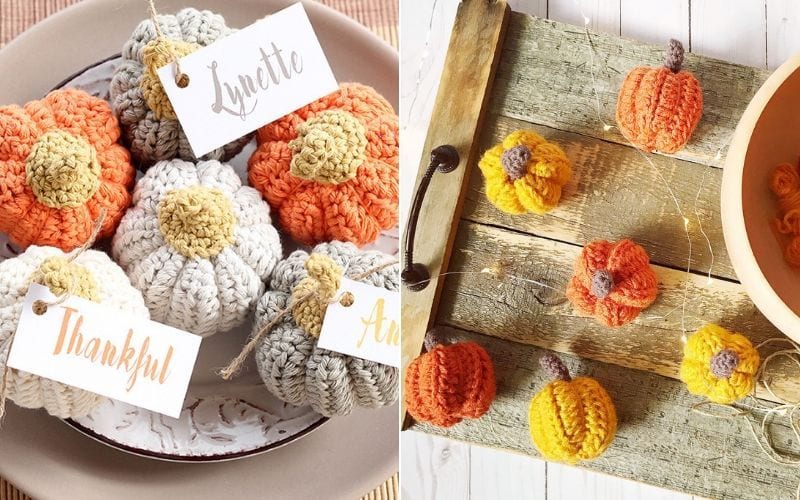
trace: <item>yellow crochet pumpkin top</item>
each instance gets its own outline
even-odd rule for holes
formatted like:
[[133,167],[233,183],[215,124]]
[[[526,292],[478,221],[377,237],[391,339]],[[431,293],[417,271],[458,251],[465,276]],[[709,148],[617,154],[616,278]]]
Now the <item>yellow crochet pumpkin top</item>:
[[480,161],[479,166],[486,183],[486,194],[491,203],[504,212],[511,214],[522,214],[528,212],[543,214],[554,208],[560,200],[562,188],[571,178],[571,165],[564,151],[558,146],[547,141],[535,132],[528,130],[518,130],[509,135],[499,144],[486,151]]
[[755,377],[759,367],[760,359],[758,352],[747,338],[738,333],[733,333],[715,324],[707,324],[691,335],[684,347],[684,356],[680,369],[680,378],[686,383],[689,393],[706,396],[710,401],[722,404],[730,404],[744,397],[754,391]]

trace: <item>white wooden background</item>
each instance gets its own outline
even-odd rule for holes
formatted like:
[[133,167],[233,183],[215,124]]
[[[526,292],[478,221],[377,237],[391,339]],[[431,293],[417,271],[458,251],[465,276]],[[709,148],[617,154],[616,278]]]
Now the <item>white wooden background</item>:
[[[583,26],[585,14],[592,29],[662,45],[670,38],[680,39],[689,51],[750,66],[774,69],[793,53],[800,50],[800,0],[508,0],[513,10]],[[650,500],[689,500],[689,496],[579,469],[407,431],[401,435],[401,494],[405,500],[438,499],[468,499],[629,500],[646,498]],[[402,0],[401,5],[401,120],[402,124],[401,183],[403,222],[408,207],[458,1],[454,0]]]

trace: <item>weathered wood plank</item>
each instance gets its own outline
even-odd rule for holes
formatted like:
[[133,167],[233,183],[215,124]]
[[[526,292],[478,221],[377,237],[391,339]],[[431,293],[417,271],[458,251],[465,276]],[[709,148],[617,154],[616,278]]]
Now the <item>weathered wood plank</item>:
[[458,9],[442,76],[420,164],[415,191],[425,177],[430,158],[430,151],[438,146],[448,144],[456,148],[460,158],[460,167],[449,173],[436,173],[430,181],[429,192],[420,209],[416,235],[415,262],[426,266],[431,278],[427,287],[420,291],[403,293],[401,316],[403,331],[401,350],[403,376],[408,365],[420,352],[425,334],[432,322],[437,310],[441,286],[438,276],[447,269],[453,239],[463,204],[465,188],[471,169],[466,167],[477,161],[477,139],[480,132],[502,44],[509,10],[504,0],[463,0]]
[[[684,223],[657,172],[632,148],[582,135],[549,128],[497,115],[490,115],[487,119],[481,141],[481,150],[487,149],[514,130],[527,127],[562,146],[572,163],[573,177],[564,190],[560,205],[544,216],[532,215],[508,215],[495,208],[485,197],[483,178],[475,164],[462,214],[463,218],[487,224],[497,225],[553,239],[581,245],[598,238],[615,239],[630,237],[645,245],[651,253],[651,261],[670,267],[686,269],[689,246],[684,231]],[[692,238],[692,269],[702,273],[712,272],[716,276],[734,280],[736,276],[729,260],[723,237],[719,209],[722,170],[660,155],[650,155],[651,159],[673,191],[690,223],[689,227]],[[708,245],[699,230],[698,216],[709,239],[714,256],[713,267]]]
[[584,15],[589,21],[588,26],[593,30],[616,35],[620,35],[620,22],[621,10],[620,0],[549,0],[548,7],[548,18],[558,21],[578,26],[585,26]]
[[[495,83],[491,105],[492,111],[505,116],[623,144],[629,144],[615,127],[605,132],[597,116],[590,52],[583,28],[515,13],[510,18],[509,27]],[[704,89],[704,114],[689,144],[674,156],[703,164],[711,162],[718,150],[728,143],[739,118],[750,99],[769,74],[766,70],[736,65],[687,53],[685,67],[694,72]],[[636,65],[663,65],[664,46],[644,44],[605,34],[593,33],[592,40],[600,55],[594,57],[594,71],[603,119],[606,123],[613,124],[618,90],[627,72]]]
[[[564,356],[571,373],[595,377],[603,383],[616,405],[619,421],[617,437],[603,458],[579,465],[588,469],[709,498],[746,500],[781,499],[793,498],[798,482],[797,469],[774,464],[762,456],[743,418],[717,419],[692,413],[689,408],[701,400],[686,393],[681,383],[655,374]],[[534,456],[539,456],[530,440],[527,423],[528,401],[547,381],[537,365],[542,350],[530,346],[444,327],[441,332],[452,341],[472,340],[484,345],[494,361],[498,386],[497,396],[489,412],[477,420],[466,420],[448,429],[416,423],[410,429]],[[791,430],[777,423],[772,429],[777,443],[791,442]]]
[[[654,265],[660,281],[660,294],[655,303],[629,324],[617,329],[604,327],[592,319],[577,316],[568,301],[557,305],[543,305],[540,300],[550,304],[563,295],[580,247],[462,220],[458,231],[451,261],[451,271],[469,273],[448,275],[437,322],[487,335],[573,354],[591,359],[677,378],[682,357],[682,308],[686,273],[677,270]],[[717,279],[708,283],[706,276],[691,274],[686,307],[685,326],[689,334],[709,321],[743,333],[755,344],[783,335],[759,313],[739,284]],[[788,398],[800,399],[800,381],[797,368],[787,364],[775,365],[772,387]],[[553,292],[532,284],[513,280],[500,281],[480,271],[493,265],[500,257],[512,262],[508,272],[512,275],[549,284],[563,292]],[[648,243],[642,245],[649,251]]]

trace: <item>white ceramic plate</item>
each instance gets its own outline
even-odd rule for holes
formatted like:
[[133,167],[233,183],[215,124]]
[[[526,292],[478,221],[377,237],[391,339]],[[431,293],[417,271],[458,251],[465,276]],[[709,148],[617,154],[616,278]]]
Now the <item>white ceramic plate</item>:
[[[381,482],[397,469],[397,406],[375,411],[355,411],[351,416],[334,419],[301,442],[249,460],[205,466],[160,462],[120,453],[69,432],[58,421],[41,412],[23,410],[10,406],[0,434],[0,474],[37,498],[60,497],[65,491],[82,498],[135,497],[147,496],[172,498],[236,496],[245,498],[265,495],[294,498],[325,497],[357,497]],[[65,78],[115,54],[137,23],[146,16],[145,2],[137,0],[117,1],[87,0],[39,24],[0,51],[0,102],[22,102],[40,97]],[[98,422],[79,423],[105,442],[127,450],[151,455],[168,448],[165,458],[185,459],[174,448],[185,449],[185,440],[216,440],[231,429],[222,424],[233,415],[243,415],[244,432],[238,439],[244,455],[261,451],[254,443],[269,441],[270,449],[287,441],[278,436],[281,430],[296,437],[318,426],[319,416],[305,410],[286,407],[262,399],[265,392],[252,368],[248,374],[222,390],[219,381],[207,370],[198,370],[192,380],[189,404],[202,425],[184,428],[186,435],[160,443],[171,432],[148,416],[126,430],[110,429],[108,422],[115,421],[128,410],[114,407],[103,411],[120,414]],[[397,53],[358,24],[320,5],[308,2],[306,9],[339,81],[358,81],[372,85],[397,106]],[[191,6],[222,12],[231,26],[240,27],[290,4],[286,0],[225,2],[218,0],[196,0]],[[241,345],[241,338],[212,336],[197,365],[209,368],[223,365]],[[179,1],[161,0],[159,10],[171,13],[187,5]],[[281,421],[264,426],[265,414]],[[214,459],[239,456],[227,450]],[[206,442],[203,446],[217,448],[216,444]],[[396,244],[396,234],[389,237]],[[90,481],[101,476],[104,481]]]

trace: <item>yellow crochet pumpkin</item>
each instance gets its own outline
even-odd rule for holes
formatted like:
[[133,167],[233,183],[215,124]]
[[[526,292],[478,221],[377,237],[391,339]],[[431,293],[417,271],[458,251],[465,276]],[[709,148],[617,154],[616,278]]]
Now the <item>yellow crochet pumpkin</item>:
[[730,404],[744,397],[752,392],[755,384],[755,376],[758,370],[760,359],[758,352],[747,338],[738,333],[733,333],[715,324],[707,324],[690,336],[684,348],[684,356],[680,369],[680,377],[692,394],[706,396],[710,401],[722,404]]
[[617,426],[617,418],[614,405],[608,393],[596,380],[587,377],[571,378],[566,367],[560,359],[551,353],[547,353],[539,362],[554,380],[546,386],[531,400],[529,410],[529,422],[530,432],[533,442],[545,459],[573,464],[583,460],[591,460],[601,455],[608,447],[614,438]]
[[571,178],[571,168],[570,163],[563,150],[558,146],[547,141],[535,132],[528,130],[518,130],[509,135],[499,144],[485,152],[479,163],[479,167],[485,179],[487,198],[501,211],[511,214],[522,214],[528,212],[543,214],[554,208],[558,203],[561,196],[562,188]]

